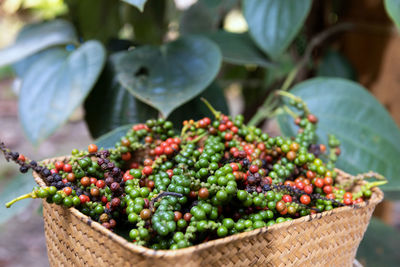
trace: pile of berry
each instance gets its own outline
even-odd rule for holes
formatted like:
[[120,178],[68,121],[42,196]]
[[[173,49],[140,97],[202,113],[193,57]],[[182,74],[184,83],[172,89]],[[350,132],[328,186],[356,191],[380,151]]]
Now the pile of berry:
[[[67,160],[44,165],[27,159],[23,155],[10,151],[1,143],[0,148],[8,159],[18,163],[22,173],[32,169],[38,173],[48,186],[39,188],[8,203],[7,206],[23,198],[44,198],[49,203],[76,208],[109,229],[118,233],[128,230],[130,239],[133,243],[157,249],[175,249],[187,247],[214,239],[267,226],[343,206],[362,202],[371,196],[370,188],[376,184],[368,183],[356,193],[346,192],[351,185],[342,186],[336,183],[337,174],[334,169],[334,163],[340,153],[339,142],[333,135],[329,139],[329,153],[324,145],[316,145],[316,131],[317,118],[309,112],[301,102],[295,100],[293,104],[303,112],[294,122],[301,128],[295,138],[272,137],[255,127],[246,126],[241,115],[231,118],[213,110],[216,119],[204,118],[198,121],[186,120],[180,134],[176,134],[172,123],[163,119],[149,120],[145,123],[133,126],[111,150],[100,149],[92,143],[85,151],[74,150]],[[326,165],[322,160],[325,156]]]

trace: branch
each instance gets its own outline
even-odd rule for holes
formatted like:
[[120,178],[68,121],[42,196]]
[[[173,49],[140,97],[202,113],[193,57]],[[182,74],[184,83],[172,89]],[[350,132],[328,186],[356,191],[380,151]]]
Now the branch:
[[[280,89],[282,91],[287,91],[290,87],[297,76],[299,70],[303,68],[308,62],[312,54],[313,50],[331,36],[341,32],[352,30],[356,28],[355,24],[347,23],[342,23],[331,27],[318,34],[312,38],[305,51],[304,54],[300,60],[288,75],[282,85]],[[264,109],[268,107],[270,103],[273,94],[271,94],[260,107],[256,113],[252,118],[249,123],[250,126],[254,126],[257,125],[264,119],[269,116]]]

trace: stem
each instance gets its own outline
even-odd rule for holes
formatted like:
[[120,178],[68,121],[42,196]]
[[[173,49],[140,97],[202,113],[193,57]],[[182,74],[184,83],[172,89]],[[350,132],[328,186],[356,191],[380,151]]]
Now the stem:
[[153,213],[154,207],[154,203],[158,201],[161,198],[167,196],[169,196],[182,197],[183,195],[179,193],[171,192],[163,192],[159,194],[154,198],[150,201],[149,206],[150,211],[152,211]]
[[213,114],[217,120],[218,119],[219,119],[221,115],[221,112],[215,110],[212,106],[205,98],[201,97],[201,102],[202,100],[205,104]]
[[286,91],[278,90],[277,89],[276,94],[279,95],[284,96],[293,100],[298,103],[302,103],[304,110],[304,111],[306,114],[306,115],[310,113],[310,110],[309,110],[307,105],[301,98],[294,95]]
[[208,132],[204,132],[204,133],[200,135],[194,139],[188,142],[189,144],[198,142],[200,140],[205,136],[209,133]]
[[296,119],[298,116],[298,115],[291,110],[287,105],[284,105],[283,108],[285,112],[289,114],[292,118]]
[[184,127],[182,128],[180,136],[183,137],[185,133],[190,126],[189,122],[188,124],[184,125]]
[[32,192],[24,195],[22,195],[16,198],[5,204],[6,208],[10,208],[13,204],[21,200],[29,198],[36,198],[36,195]]
[[[306,49],[301,59],[291,71],[286,78],[283,83],[280,89],[282,91],[287,91],[290,87],[297,76],[299,70],[303,68],[308,62],[311,56],[314,49],[328,38],[331,36],[340,32],[351,30],[355,28],[355,25],[348,23],[342,23],[331,27],[313,37]],[[271,101],[269,96],[265,101],[263,105],[258,109],[256,113],[251,119],[248,125],[250,126],[254,126],[258,124],[267,117],[269,116],[269,113],[264,110],[270,101]]]

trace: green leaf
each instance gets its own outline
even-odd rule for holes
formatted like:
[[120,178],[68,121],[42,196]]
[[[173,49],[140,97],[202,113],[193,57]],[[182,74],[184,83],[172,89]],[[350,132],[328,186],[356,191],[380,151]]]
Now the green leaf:
[[240,65],[245,64],[252,64],[268,68],[274,66],[274,65],[268,58],[253,42],[247,33],[240,34],[223,31],[218,31],[220,32],[211,33],[206,36],[216,43],[220,48],[223,56],[223,60],[229,63],[234,64]]
[[384,0],[385,9],[389,16],[399,29],[400,29],[400,1],[398,0]]
[[143,122],[150,118],[156,118],[158,113],[155,109],[138,100],[123,87],[119,83],[116,78],[114,60],[116,55],[112,55],[106,65],[98,81],[85,102],[85,118],[92,136],[96,138],[120,126],[131,123],[132,124]]
[[317,76],[342,78],[352,80],[356,80],[357,76],[355,70],[352,66],[348,59],[338,52],[333,50],[329,50],[323,57],[317,69]]
[[[327,144],[327,134],[334,134],[341,142],[341,154],[336,166],[353,174],[366,172],[372,170],[380,173],[388,178],[389,183],[381,187],[386,191],[399,193],[400,187],[400,165],[397,161],[400,157],[400,130],[390,115],[380,103],[366,90],[359,84],[347,80],[336,78],[315,78],[296,85],[290,92],[302,98],[307,104],[312,113],[316,115],[319,119],[317,134],[321,142]],[[278,121],[282,131],[286,136],[293,135],[297,129],[290,119],[280,116]]]
[[357,252],[357,258],[363,266],[368,267],[377,266],[398,266],[400,261],[400,253],[398,253],[398,249],[400,246],[400,232],[396,229],[383,223],[380,219],[372,218],[367,230]]
[[0,224],[4,223],[15,215],[21,212],[27,208],[31,202],[29,199],[16,202],[11,208],[6,208],[4,204],[21,195],[31,192],[33,187],[36,185],[31,175],[25,175],[21,174],[13,177],[11,181],[4,187],[0,194]]
[[287,48],[301,28],[310,10],[312,4],[312,0],[243,0],[243,12],[248,25],[250,34],[258,46],[273,59],[277,59]]
[[19,113],[22,125],[27,136],[32,143],[37,144],[54,132],[60,126],[67,120],[72,113],[84,100],[94,85],[103,67],[105,56],[105,51],[102,45],[96,41],[88,41],[73,52],[68,52],[62,48],[54,48],[35,61],[22,77],[22,85],[19,100]]
[[131,129],[132,125],[133,124],[131,124],[127,125],[121,126],[103,135],[96,140],[95,143],[100,149],[102,147],[106,149],[113,148],[114,148],[116,143],[120,141],[122,136],[126,135],[127,132]]
[[145,3],[146,5],[147,0],[122,0],[122,1],[127,3],[136,7],[142,12],[143,12],[144,8]]
[[157,109],[166,117],[175,109],[201,93],[212,81],[216,76],[220,68],[222,56],[217,46],[211,41],[203,37],[187,36],[161,46],[143,46],[130,51],[119,53],[115,61],[118,75],[119,82],[131,92],[134,96],[153,107]]
[[213,118],[214,116],[204,103],[200,98],[202,97],[208,100],[213,107],[218,111],[220,111],[224,114],[229,114],[227,102],[222,88],[215,82],[214,82],[203,92],[199,96],[178,108],[172,112],[168,119],[174,123],[175,128],[180,129],[184,120],[192,119],[197,120],[201,119],[205,117]]
[[62,20],[54,20],[52,21],[27,25],[19,33],[15,42],[11,45],[1,50],[0,51],[0,66],[11,64],[48,47],[72,43],[77,43],[77,38],[76,33],[73,27],[69,22]]

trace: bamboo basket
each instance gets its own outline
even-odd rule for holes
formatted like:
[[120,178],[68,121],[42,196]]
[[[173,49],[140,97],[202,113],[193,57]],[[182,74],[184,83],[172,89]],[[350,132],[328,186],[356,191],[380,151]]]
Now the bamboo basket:
[[[305,216],[294,220],[211,241],[191,247],[173,251],[162,250],[158,251],[135,245],[105,228],[74,208],[67,209],[57,205],[49,204],[44,200],[43,205],[44,226],[49,260],[51,266],[176,266],[322,266],[352,266],[359,244],[362,239],[368,225],[375,206],[383,200],[383,192],[374,187],[371,199],[366,202],[357,205],[337,208],[317,214]],[[44,181],[34,172],[35,181],[41,186],[45,186]],[[339,175],[343,178],[351,176],[338,169]],[[64,160],[66,158],[55,158],[46,161]]]

